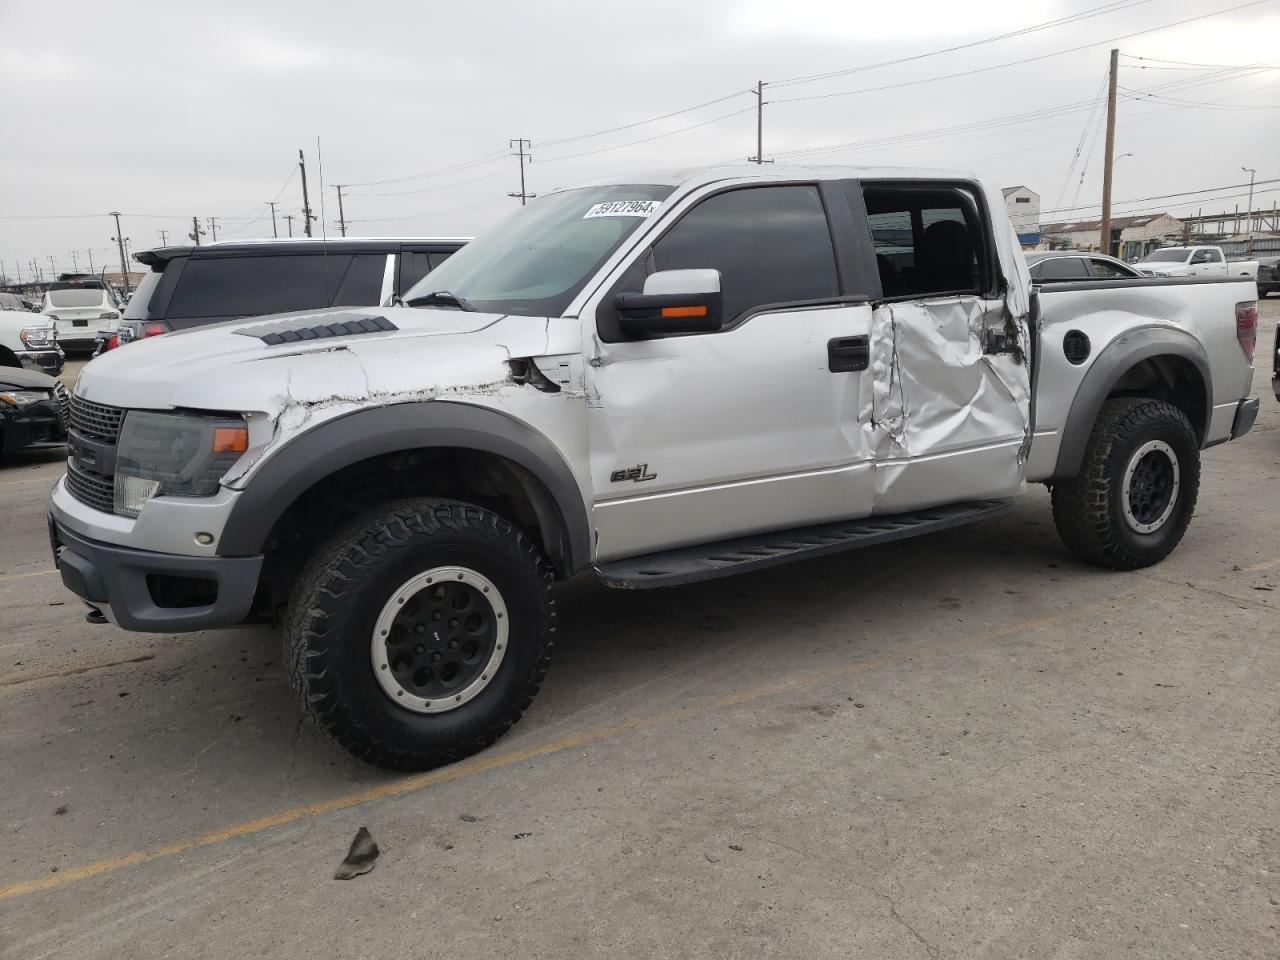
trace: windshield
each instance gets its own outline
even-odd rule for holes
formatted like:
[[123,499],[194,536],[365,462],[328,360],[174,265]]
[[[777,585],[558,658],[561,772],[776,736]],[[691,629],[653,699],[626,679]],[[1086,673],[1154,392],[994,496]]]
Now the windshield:
[[107,293],[101,289],[64,289],[62,290],[51,290],[48,294],[49,303],[55,307],[83,307],[100,305],[107,302]]
[[520,210],[462,248],[403,295],[404,302],[446,291],[480,311],[536,316],[561,316],[600,265],[649,217],[656,215],[662,202],[674,191],[672,186],[643,184],[588,187],[549,195]]
[[1156,250],[1144,257],[1140,262],[1182,262],[1186,260],[1189,252],[1185,249],[1169,248],[1171,249]]

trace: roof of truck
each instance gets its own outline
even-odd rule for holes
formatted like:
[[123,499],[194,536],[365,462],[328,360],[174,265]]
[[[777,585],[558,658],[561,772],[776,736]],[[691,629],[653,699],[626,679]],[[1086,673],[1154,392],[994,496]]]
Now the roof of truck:
[[680,187],[741,178],[764,180],[846,179],[943,180],[981,180],[982,176],[972,171],[933,168],[771,164],[739,163],[705,167],[673,168],[641,171],[612,176],[573,186],[600,186],[618,184],[662,184]]

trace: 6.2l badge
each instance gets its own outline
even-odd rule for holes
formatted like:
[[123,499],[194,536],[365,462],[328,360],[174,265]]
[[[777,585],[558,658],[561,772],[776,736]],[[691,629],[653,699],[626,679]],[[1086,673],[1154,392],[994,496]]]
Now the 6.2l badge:
[[611,483],[627,481],[642,482],[656,479],[657,473],[649,473],[647,462],[633,467],[613,471],[611,475]]

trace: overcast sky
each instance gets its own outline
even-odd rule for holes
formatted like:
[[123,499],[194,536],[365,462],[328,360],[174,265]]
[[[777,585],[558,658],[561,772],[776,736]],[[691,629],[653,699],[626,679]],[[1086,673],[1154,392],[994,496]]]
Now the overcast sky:
[[[744,159],[755,150],[754,82],[765,79],[765,155],[811,162],[961,167],[1041,193],[1045,221],[1096,215],[1103,153],[1097,113],[1073,169],[1073,158],[1101,90],[1111,45],[1123,51],[1117,153],[1115,194],[1118,210],[1243,208],[1241,166],[1256,167],[1258,180],[1280,179],[1280,0],[1180,0],[1024,0],[1020,4],[924,0],[866,4],[837,0],[700,0],[488,2],[254,2],[156,3],[0,0],[0,261],[6,274],[35,257],[69,270],[73,260],[117,263],[108,211],[119,210],[133,250],[184,240],[193,216],[219,218],[219,238],[271,236],[268,201],[277,198],[280,234],[301,205],[296,152],[304,148],[315,211],[323,198],[326,230],[337,233],[336,183],[349,184],[344,209],[357,235],[473,235],[513,209],[519,174],[507,140],[523,136],[533,142],[528,189],[537,192],[617,172]],[[860,69],[1103,8],[1099,15],[966,49],[873,69]],[[1269,206],[1280,194],[1273,183],[1258,189],[1256,206]],[[1185,201],[1140,198],[1221,187]],[[851,69],[841,76],[785,85],[785,80]],[[1154,31],[1162,25],[1231,9],[1214,17]],[[721,97],[708,106],[640,124]],[[607,135],[572,138],[639,123]]]

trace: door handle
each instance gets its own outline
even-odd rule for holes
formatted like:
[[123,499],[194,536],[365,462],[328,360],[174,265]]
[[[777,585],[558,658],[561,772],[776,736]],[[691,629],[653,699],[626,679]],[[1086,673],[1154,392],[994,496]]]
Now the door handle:
[[831,339],[828,343],[829,371],[834,372],[855,372],[865,370],[869,365],[869,336],[857,336]]

